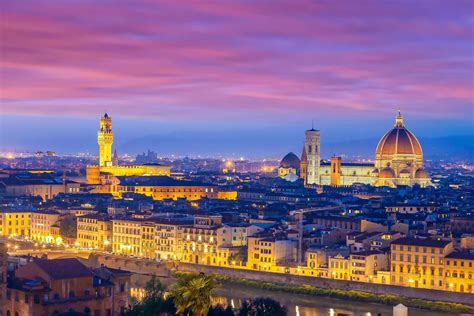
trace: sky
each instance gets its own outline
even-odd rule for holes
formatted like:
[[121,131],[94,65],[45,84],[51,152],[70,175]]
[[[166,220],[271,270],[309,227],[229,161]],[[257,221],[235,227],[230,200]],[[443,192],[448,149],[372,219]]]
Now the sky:
[[348,155],[374,151],[377,140],[394,124],[396,109],[401,109],[408,127],[424,142],[474,134],[474,1],[435,1],[191,1],[103,0],[99,1],[59,0],[3,0],[0,12],[0,95],[1,101],[0,150],[54,150],[60,153],[97,152],[96,135],[99,117],[106,111],[113,117],[118,153],[136,153],[150,148],[162,154],[180,154],[269,156],[300,151],[305,131],[312,124],[322,132],[322,146]]

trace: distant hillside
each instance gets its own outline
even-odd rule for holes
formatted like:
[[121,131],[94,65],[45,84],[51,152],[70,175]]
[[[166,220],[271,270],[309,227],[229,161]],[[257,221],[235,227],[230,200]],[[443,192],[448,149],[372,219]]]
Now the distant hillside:
[[[436,160],[447,160],[451,159],[460,160],[474,160],[474,135],[458,135],[439,138],[422,138],[421,142],[425,158]],[[378,139],[373,138],[371,139],[358,140],[324,144],[322,144],[323,155],[328,156],[335,154],[343,154],[349,156],[373,156]]]
[[[116,144],[120,154],[124,148],[129,153],[140,153],[151,149],[162,155],[176,154],[181,155],[203,155],[207,156],[219,154],[226,155],[238,155],[268,157],[282,157],[291,150],[300,156],[303,140],[300,135],[290,135],[279,137],[266,133],[195,133],[183,131],[179,133],[148,135],[125,142]],[[474,161],[474,135],[461,135],[438,138],[420,138],[426,159],[449,159],[464,160],[469,159]],[[348,141],[326,143],[323,137],[321,145],[323,157],[328,157],[334,154],[352,157],[358,156],[365,157],[373,157],[378,138],[363,139]]]

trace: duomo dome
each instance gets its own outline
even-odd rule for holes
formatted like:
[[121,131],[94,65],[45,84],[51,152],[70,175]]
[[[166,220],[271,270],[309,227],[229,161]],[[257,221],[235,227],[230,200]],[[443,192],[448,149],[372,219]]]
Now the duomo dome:
[[389,186],[400,185],[409,185],[420,182],[423,185],[427,185],[423,182],[429,181],[429,175],[423,168],[423,153],[421,145],[416,136],[405,127],[400,110],[396,116],[395,125],[379,140],[375,153],[375,166],[380,171],[378,185],[385,185]]
[[402,116],[401,116],[400,111],[396,119],[396,123],[394,127],[387,132],[381,139],[378,144],[376,150],[376,159],[380,159],[389,158],[395,155],[404,155],[417,156],[421,158],[423,154],[421,146],[415,135],[408,130],[404,125]]

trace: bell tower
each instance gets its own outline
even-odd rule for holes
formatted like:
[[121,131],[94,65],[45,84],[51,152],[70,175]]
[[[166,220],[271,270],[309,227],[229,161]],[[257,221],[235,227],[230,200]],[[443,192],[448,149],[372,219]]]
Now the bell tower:
[[307,169],[306,184],[320,184],[320,131],[313,128],[305,132],[305,141],[304,148],[307,158]]
[[98,132],[99,157],[99,167],[105,167],[112,166],[112,149],[113,139],[112,124],[112,120],[106,112],[103,117],[100,118],[100,129]]

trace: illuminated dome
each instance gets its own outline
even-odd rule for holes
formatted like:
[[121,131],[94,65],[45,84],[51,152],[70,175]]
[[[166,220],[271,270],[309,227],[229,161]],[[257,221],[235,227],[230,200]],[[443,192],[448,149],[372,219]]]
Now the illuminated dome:
[[280,168],[292,168],[296,170],[299,170],[300,164],[300,160],[294,153],[290,152],[281,160],[280,164]]
[[415,175],[415,178],[429,178],[429,174],[422,168],[420,168],[416,171]]
[[387,167],[380,170],[379,174],[379,178],[395,178],[395,173],[393,169],[389,167]]
[[396,118],[396,122],[395,126],[391,129],[382,137],[377,146],[376,151],[376,158],[383,159],[384,156],[401,155],[413,155],[422,156],[422,149],[420,144],[415,135],[408,130],[404,125],[402,116],[399,112]]

